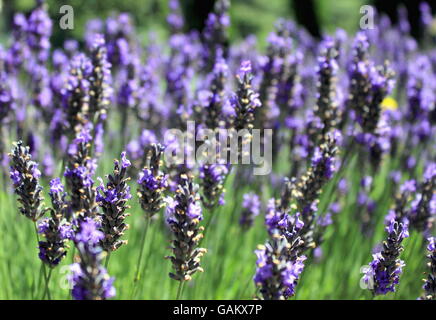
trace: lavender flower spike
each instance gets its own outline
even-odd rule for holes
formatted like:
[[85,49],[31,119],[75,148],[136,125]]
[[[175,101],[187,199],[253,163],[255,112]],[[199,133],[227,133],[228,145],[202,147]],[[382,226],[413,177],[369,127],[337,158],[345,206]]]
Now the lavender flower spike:
[[425,292],[421,298],[423,300],[436,300],[436,237],[431,237],[428,239],[429,243],[427,249],[429,254],[427,255],[428,261],[429,270],[427,278],[424,282],[423,288]]
[[104,234],[104,238],[100,243],[102,248],[109,252],[117,250],[122,244],[127,244],[127,240],[120,240],[129,226],[124,221],[129,214],[124,212],[131,207],[126,202],[131,198],[130,187],[127,185],[128,177],[126,177],[127,172],[127,168],[131,165],[130,161],[126,158],[126,152],[121,152],[121,163],[119,160],[115,160],[113,174],[108,176],[108,181],[105,187],[102,183],[97,189],[97,193],[96,200],[104,213],[101,216],[101,230]]
[[91,62],[84,54],[80,53],[73,57],[70,64],[68,80],[62,91],[62,98],[63,106],[66,116],[66,124],[68,127],[68,133],[74,137],[74,134],[79,132],[89,121],[90,103],[90,91],[91,89],[89,80],[93,70],[93,66]]
[[228,165],[224,163],[226,161],[222,160],[217,163],[207,164],[207,163],[200,167],[200,175],[202,191],[202,195],[201,200],[204,206],[209,209],[213,209],[218,205],[224,205],[224,199],[223,199],[225,191],[224,184],[226,177],[229,172]]
[[313,233],[315,217],[318,209],[319,196],[324,185],[332,178],[335,171],[335,157],[338,150],[337,145],[340,135],[338,131],[328,133],[323,139],[324,141],[320,146],[316,148],[312,160],[312,164],[305,174],[296,182],[296,186],[292,193],[292,197],[295,202],[296,209],[301,215],[304,225],[301,231],[301,236],[304,242],[304,251],[315,245],[313,241]]
[[97,115],[98,122],[103,122],[106,118],[107,109],[110,103],[112,97],[113,89],[112,91],[111,65],[108,61],[106,44],[103,35],[96,33],[94,42],[91,49],[91,60],[93,69],[90,78],[90,89],[89,93],[90,97],[90,115]]
[[318,82],[317,103],[314,110],[315,114],[323,121],[323,128],[322,133],[326,133],[339,124],[340,118],[340,111],[338,108],[336,83],[337,81],[337,76],[339,67],[337,61],[338,57],[338,53],[335,47],[335,42],[331,39],[327,39],[322,44],[321,54],[318,59],[318,68],[317,72],[318,76]]
[[202,232],[204,228],[198,226],[203,217],[198,192],[198,186],[192,182],[192,178],[182,173],[180,178],[181,182],[178,187],[174,200],[167,208],[167,222],[173,234],[174,238],[172,242],[172,248],[173,256],[166,257],[171,260],[175,272],[168,275],[178,281],[189,281],[194,273],[198,271],[202,272],[203,270],[200,266],[200,259],[207,250],[203,248],[198,248],[198,245],[203,236]]
[[37,63],[44,63],[48,60],[49,56],[50,46],[50,38],[52,31],[52,22],[44,6],[44,1],[39,0],[35,9],[31,13],[28,20],[27,33],[27,42],[29,47],[34,54]]
[[88,128],[83,128],[82,130],[76,137],[68,149],[69,157],[64,174],[66,181],[67,189],[69,192],[71,199],[70,203],[72,212],[71,213],[76,218],[81,218],[93,216],[97,215],[96,191],[94,185],[93,175],[95,170],[96,165],[94,161],[90,156],[91,144],[91,136]]
[[254,110],[262,105],[259,99],[259,94],[255,93],[252,89],[252,79],[253,79],[251,63],[250,61],[242,61],[237,77],[239,83],[238,88],[236,94],[231,101],[235,113],[233,121],[233,128],[238,131],[242,129],[252,129],[254,120]]
[[432,226],[433,226],[436,214],[436,195],[435,191],[436,187],[436,163],[432,163],[428,164],[426,169],[424,173],[423,181],[418,188],[418,192],[416,195],[416,199],[412,202],[411,206],[410,219],[411,227],[421,231],[431,230]]
[[44,213],[43,205],[44,199],[41,193],[43,189],[39,182],[39,180],[41,173],[38,169],[38,164],[33,161],[28,147],[24,147],[22,141],[15,143],[12,151],[9,155],[11,160],[10,177],[13,183],[14,191],[18,196],[18,202],[22,205],[19,209],[22,214],[33,221],[36,222]]
[[72,273],[69,280],[72,284],[72,295],[75,300],[104,300],[115,296],[115,289],[113,285],[114,278],[109,277],[108,273],[101,263],[104,257],[104,253],[98,243],[104,239],[104,234],[99,230],[95,221],[87,217],[80,225],[80,230],[76,235],[74,240],[79,257],[79,261],[70,266]]
[[288,260],[288,253],[291,247],[284,236],[276,230],[272,234],[271,239],[264,245],[260,245],[255,252],[257,256],[257,266],[256,273],[253,279],[261,294],[261,299],[268,300],[284,300],[294,295],[296,285],[300,275],[304,268],[305,256],[298,257],[295,261]]
[[403,250],[402,242],[404,238],[409,237],[407,223],[399,222],[393,219],[386,228],[388,235],[387,240],[383,242],[383,247],[381,251],[374,254],[373,255],[374,260],[370,263],[370,266],[367,270],[363,279],[368,286],[368,289],[375,295],[384,295],[390,292],[395,292],[395,286],[399,283],[399,279],[402,269],[405,265],[404,261],[399,259],[400,254]]
[[259,215],[260,211],[261,203],[258,195],[254,193],[248,193],[243,195],[243,201],[242,206],[243,208],[241,216],[239,222],[242,228],[245,230],[249,229],[253,224],[255,217]]
[[43,219],[38,225],[38,232],[42,234],[45,238],[45,241],[39,241],[39,256],[41,260],[52,268],[57,266],[65,256],[69,247],[68,244],[68,240],[72,239],[74,235],[72,227],[65,219],[65,214],[69,208],[66,199],[66,194],[59,178],[56,178],[50,181],[50,190],[49,194],[51,199],[53,208],[50,211],[52,217]]
[[154,215],[164,206],[163,197],[163,193],[168,187],[167,175],[160,170],[162,153],[163,153],[164,147],[159,144],[153,144],[148,147],[146,153],[147,163],[145,167],[143,168],[137,181],[139,187],[137,192],[142,209],[143,209],[148,217],[152,217]]

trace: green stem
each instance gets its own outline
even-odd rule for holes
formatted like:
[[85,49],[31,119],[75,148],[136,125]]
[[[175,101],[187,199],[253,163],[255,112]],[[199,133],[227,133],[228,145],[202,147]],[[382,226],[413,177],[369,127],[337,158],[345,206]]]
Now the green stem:
[[146,218],[146,225],[144,230],[143,231],[141,242],[141,247],[139,256],[137,261],[136,274],[135,272],[134,282],[136,283],[140,278],[140,270],[142,259],[143,254],[144,252],[145,242],[149,227],[151,218],[147,217]]
[[48,300],[51,300],[51,295],[49,287],[50,277],[51,279],[52,271],[53,269],[50,268],[48,275],[47,274],[45,289],[44,296],[44,298],[47,293]]
[[76,247],[74,246],[72,250],[71,262],[72,264],[76,262],[74,260],[75,252]]
[[[131,300],[136,295],[138,286],[137,285],[139,278],[140,280],[141,270],[141,264],[146,240],[147,232],[149,228],[151,218],[147,216],[146,219],[146,224],[142,234],[141,244],[140,248],[140,252],[137,263],[133,287],[131,293]],[[145,270],[142,271],[145,272]]]
[[109,251],[108,253],[105,260],[105,268],[107,271],[108,267],[108,266],[111,254]]
[[199,247],[200,245],[204,239],[206,235],[206,233],[209,229],[211,223],[214,217],[214,213],[216,212],[216,209],[210,209],[210,217],[206,224],[206,225],[203,232],[203,236],[200,240],[198,244]]
[[178,300],[182,297],[182,293],[185,281],[180,281],[179,284],[177,292],[176,300]]
[[[155,228],[152,228],[150,225],[150,237],[151,237],[148,242],[149,242],[149,246],[147,248],[147,254],[145,257],[144,262],[141,273],[142,276],[145,277],[148,266],[152,252],[152,244],[154,243],[155,233]],[[137,288],[141,290],[140,291],[141,295],[142,295],[144,288],[145,282],[142,282],[142,284],[141,288]]]
[[[45,287],[47,287],[47,275],[44,262],[41,260],[43,274],[45,282]],[[39,241],[40,241],[38,232],[37,225],[36,221],[34,221],[34,227],[37,243],[39,247]],[[46,289],[42,298],[43,299],[44,299],[46,294]]]

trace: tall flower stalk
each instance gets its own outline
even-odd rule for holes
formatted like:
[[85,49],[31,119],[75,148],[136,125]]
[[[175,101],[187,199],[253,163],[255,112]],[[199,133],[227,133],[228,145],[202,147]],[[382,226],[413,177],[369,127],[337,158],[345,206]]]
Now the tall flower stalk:
[[203,236],[201,232],[205,229],[199,225],[203,218],[198,191],[198,185],[194,184],[191,177],[182,174],[181,180],[173,200],[167,207],[166,220],[173,235],[171,248],[173,255],[167,257],[172,263],[174,271],[169,274],[171,278],[180,282],[178,296],[179,299],[181,293],[180,291],[184,283],[191,280],[194,273],[198,271],[204,272],[200,265],[200,259],[207,250],[203,248],[199,248],[198,245]]
[[93,176],[96,168],[96,163],[91,157],[90,153],[91,147],[91,140],[90,129],[84,128],[76,135],[76,137],[70,145],[68,151],[68,159],[64,175],[65,176],[67,189],[71,198],[70,201],[71,211],[72,217],[67,217],[70,218],[82,220],[86,217],[96,217],[97,213],[96,190],[94,184]]
[[140,267],[142,262],[142,258],[148,230],[153,216],[159,212],[164,205],[163,195],[168,186],[168,177],[159,169],[162,165],[162,155],[165,148],[159,144],[152,144],[146,148],[146,164],[140,173],[139,178],[137,182],[139,186],[137,192],[141,206],[141,207],[145,213],[146,226],[143,230],[141,241],[140,249],[134,281],[137,282],[140,278]]
[[306,257],[300,253],[304,242],[299,235],[304,225],[300,218],[300,213],[296,212],[291,216],[293,207],[290,202],[291,195],[295,189],[295,180],[290,181],[285,178],[284,185],[280,199],[270,199],[267,206],[267,212],[265,218],[265,223],[270,237],[266,244],[257,248],[256,255],[258,256],[256,273],[254,277],[254,281],[260,292],[262,299],[271,300],[281,300],[286,299],[294,295],[297,284],[298,284],[299,276],[303,270]]
[[289,250],[291,250],[291,246],[286,239],[278,230],[274,230],[269,241],[264,245],[260,245],[256,251],[257,259],[256,265],[257,265],[256,273],[253,279],[261,294],[260,298],[266,300],[284,300],[295,294],[295,287],[300,275],[304,268],[304,262],[306,257],[302,256],[293,261],[289,260]]
[[429,243],[427,247],[428,253],[427,257],[429,270],[427,273],[427,279],[424,280],[424,286],[423,284],[424,293],[420,299],[425,300],[436,300],[436,238],[431,236],[428,240]]
[[115,289],[113,286],[114,279],[109,276],[106,270],[102,265],[104,253],[99,244],[104,238],[104,234],[98,230],[98,225],[93,219],[87,218],[81,222],[79,227],[80,231],[76,235],[74,240],[78,254],[78,261],[71,266],[71,272],[70,281],[72,285],[72,297],[76,300],[103,300],[111,298],[115,296]]
[[[44,201],[42,194],[43,189],[39,181],[41,174],[38,168],[38,164],[33,161],[28,147],[23,146],[22,141],[18,141],[9,155],[11,160],[10,175],[13,185],[14,191],[18,196],[17,200],[20,205],[19,209],[20,213],[32,221],[34,225],[37,242],[39,245],[40,243],[37,224],[37,220],[43,216],[46,210],[43,203]],[[48,280],[44,262],[41,260],[45,281],[45,287],[48,288]]]
[[394,219],[392,219],[386,229],[388,235],[386,241],[383,242],[383,247],[380,251],[373,254],[373,260],[370,264],[365,273],[363,280],[368,287],[374,295],[384,295],[390,292],[395,292],[402,270],[405,265],[404,261],[398,258],[403,250],[402,241],[409,236],[407,223],[403,222],[399,222]]
[[108,181],[105,187],[102,182],[97,188],[97,193],[96,200],[103,212],[100,216],[101,220],[101,231],[103,232],[104,236],[100,244],[103,249],[108,252],[106,263],[106,268],[108,263],[111,252],[112,252],[120,248],[123,244],[127,244],[127,240],[120,240],[129,226],[125,223],[125,219],[129,214],[125,212],[131,207],[127,203],[131,197],[130,188],[127,184],[128,179],[130,178],[126,177],[128,168],[131,164],[129,160],[126,157],[126,152],[121,152],[121,161],[115,159],[113,174],[107,176]]
[[50,268],[46,280],[46,293],[51,300],[49,287],[49,283],[53,269],[59,264],[66,255],[69,247],[68,242],[75,236],[71,225],[66,219],[67,213],[69,209],[68,203],[66,199],[67,194],[64,191],[64,187],[58,177],[50,181],[50,190],[49,194],[52,202],[52,208],[50,208],[50,217],[41,220],[38,225],[38,232],[43,235],[45,241],[39,241],[39,258]]

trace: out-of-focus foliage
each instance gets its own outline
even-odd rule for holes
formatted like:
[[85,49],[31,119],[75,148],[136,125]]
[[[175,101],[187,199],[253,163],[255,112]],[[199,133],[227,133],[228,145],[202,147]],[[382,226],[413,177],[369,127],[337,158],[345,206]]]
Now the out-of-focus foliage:
[[[86,21],[97,16],[102,19],[116,12],[128,12],[132,15],[139,34],[146,34],[151,30],[161,35],[166,35],[166,16],[168,12],[168,0],[148,0],[144,1],[132,0],[66,0],[62,1],[52,0],[47,0],[51,17],[55,20],[60,17],[59,8],[63,5],[71,5],[74,9],[74,30],[61,30],[58,23],[54,23],[54,30],[53,41],[55,45],[60,45],[66,37],[80,39],[84,31]],[[256,0],[233,0],[230,12],[232,22],[230,32],[231,40],[236,41],[250,34],[256,34],[262,47],[272,26],[278,17],[293,18],[292,0],[276,0],[272,1]],[[339,27],[351,32],[355,31],[360,16],[359,9],[361,5],[365,4],[363,0],[342,1],[334,2],[327,0],[316,0],[315,3],[317,15],[323,30],[330,32]],[[11,12],[29,12],[34,5],[34,0],[0,0],[3,17],[2,30],[5,31],[5,26],[11,18]],[[181,2],[185,7],[185,13],[188,19],[190,15],[195,14],[191,9],[195,2],[200,0],[186,0]],[[0,39],[4,37],[2,32]]]

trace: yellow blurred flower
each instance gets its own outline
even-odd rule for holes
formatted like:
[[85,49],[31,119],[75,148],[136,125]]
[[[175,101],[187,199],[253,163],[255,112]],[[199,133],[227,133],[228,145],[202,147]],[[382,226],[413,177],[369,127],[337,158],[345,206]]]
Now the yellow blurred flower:
[[382,101],[381,106],[383,110],[395,110],[398,108],[398,104],[397,101],[393,98],[389,96]]

